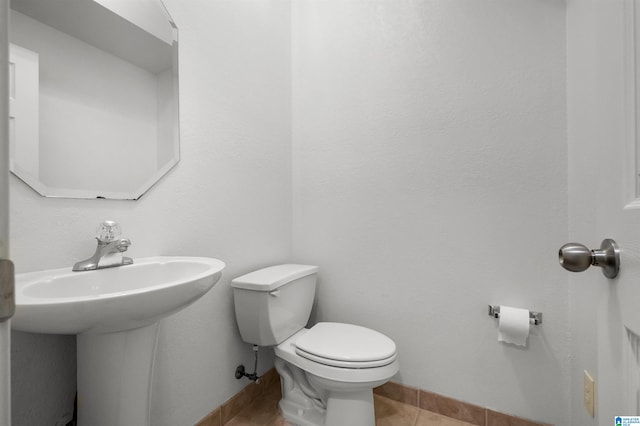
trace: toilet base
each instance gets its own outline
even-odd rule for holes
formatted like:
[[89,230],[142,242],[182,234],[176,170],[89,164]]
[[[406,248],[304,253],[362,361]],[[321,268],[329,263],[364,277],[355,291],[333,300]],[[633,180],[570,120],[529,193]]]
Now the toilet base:
[[279,402],[279,406],[285,420],[290,423],[301,426],[342,426],[346,425],[355,426],[375,426],[375,418],[373,400],[373,394],[371,390],[363,390],[365,391],[340,394],[336,393],[332,393],[327,400],[327,411],[320,410],[316,407],[306,407],[299,405],[294,402],[283,399]]
[[279,403],[280,409],[286,421],[295,425],[304,426],[319,426],[325,424],[326,405],[321,396],[308,382],[304,371],[287,363],[283,360],[277,357],[275,359],[275,367],[281,378],[282,398]]
[[325,425],[325,412],[315,407],[305,407],[288,400],[281,399],[279,403],[279,407],[285,420],[293,425],[302,426],[318,426]]
[[343,394],[335,393],[331,393],[327,403],[327,413],[325,421],[325,426],[357,425],[360,426],[375,426],[375,418],[373,400],[373,394],[371,389],[361,391]]
[[375,426],[375,418],[372,387],[337,382],[318,377],[302,370],[276,357],[275,366],[281,377],[282,391],[283,397],[278,404],[285,420],[295,425],[304,426]]
[[326,390],[326,413],[324,426],[341,426],[345,425],[358,426],[375,426],[375,416],[373,394],[372,387],[367,386],[363,387],[359,387],[353,384],[346,384],[332,381],[307,373],[307,378],[309,382],[314,388]]
[[346,425],[355,426],[371,426],[375,425],[375,418],[373,402],[373,394],[371,390],[344,394],[331,394],[327,401],[327,408],[326,412],[314,407],[304,407],[283,399],[279,402],[279,406],[285,420],[290,423],[301,426],[342,426]]

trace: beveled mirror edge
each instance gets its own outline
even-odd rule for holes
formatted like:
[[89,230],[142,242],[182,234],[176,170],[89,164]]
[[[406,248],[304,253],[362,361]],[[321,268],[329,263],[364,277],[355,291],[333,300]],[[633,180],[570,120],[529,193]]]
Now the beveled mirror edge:
[[139,199],[147,193],[151,188],[164,179],[165,175],[179,163],[179,157],[172,160],[160,169],[141,186],[139,190],[128,192],[106,191],[99,191],[81,190],[65,188],[55,188],[55,194],[52,195],[52,190],[41,182],[35,179],[31,179],[29,174],[18,175],[12,172],[12,175],[43,197],[48,198],[77,199],[84,199],[127,200],[135,201]]

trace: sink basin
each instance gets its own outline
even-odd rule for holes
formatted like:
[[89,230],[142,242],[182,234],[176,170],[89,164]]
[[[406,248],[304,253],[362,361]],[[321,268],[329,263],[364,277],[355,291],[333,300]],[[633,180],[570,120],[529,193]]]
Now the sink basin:
[[198,257],[151,257],[135,260],[135,264],[84,272],[73,272],[68,268],[26,273],[16,275],[16,312],[12,320],[12,328],[22,331],[55,334],[103,333],[137,328],[151,324],[187,306],[205,294],[219,279],[225,264],[217,259]]
[[30,332],[56,334],[77,334],[77,378],[78,400],[83,402],[78,407],[78,424],[95,426],[150,426],[150,402],[154,360],[160,320],[165,317],[186,307],[208,292],[220,278],[225,264],[217,259],[198,257],[151,257],[134,260],[135,264],[84,272],[72,272],[70,268],[16,274],[16,312],[10,323],[13,329]]

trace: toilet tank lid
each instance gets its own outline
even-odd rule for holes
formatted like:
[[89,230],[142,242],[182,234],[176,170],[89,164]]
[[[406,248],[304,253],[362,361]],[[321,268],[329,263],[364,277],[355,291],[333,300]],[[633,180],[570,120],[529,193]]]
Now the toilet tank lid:
[[261,269],[236,278],[231,281],[231,287],[259,291],[271,291],[276,289],[283,285],[300,278],[317,273],[319,267],[311,265],[289,264],[282,264]]

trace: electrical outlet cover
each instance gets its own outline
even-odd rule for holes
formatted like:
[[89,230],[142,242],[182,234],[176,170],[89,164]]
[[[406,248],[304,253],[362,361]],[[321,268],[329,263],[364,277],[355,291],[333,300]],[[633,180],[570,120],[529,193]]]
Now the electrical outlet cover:
[[588,371],[584,370],[584,405],[587,412],[591,417],[595,417],[595,381]]

